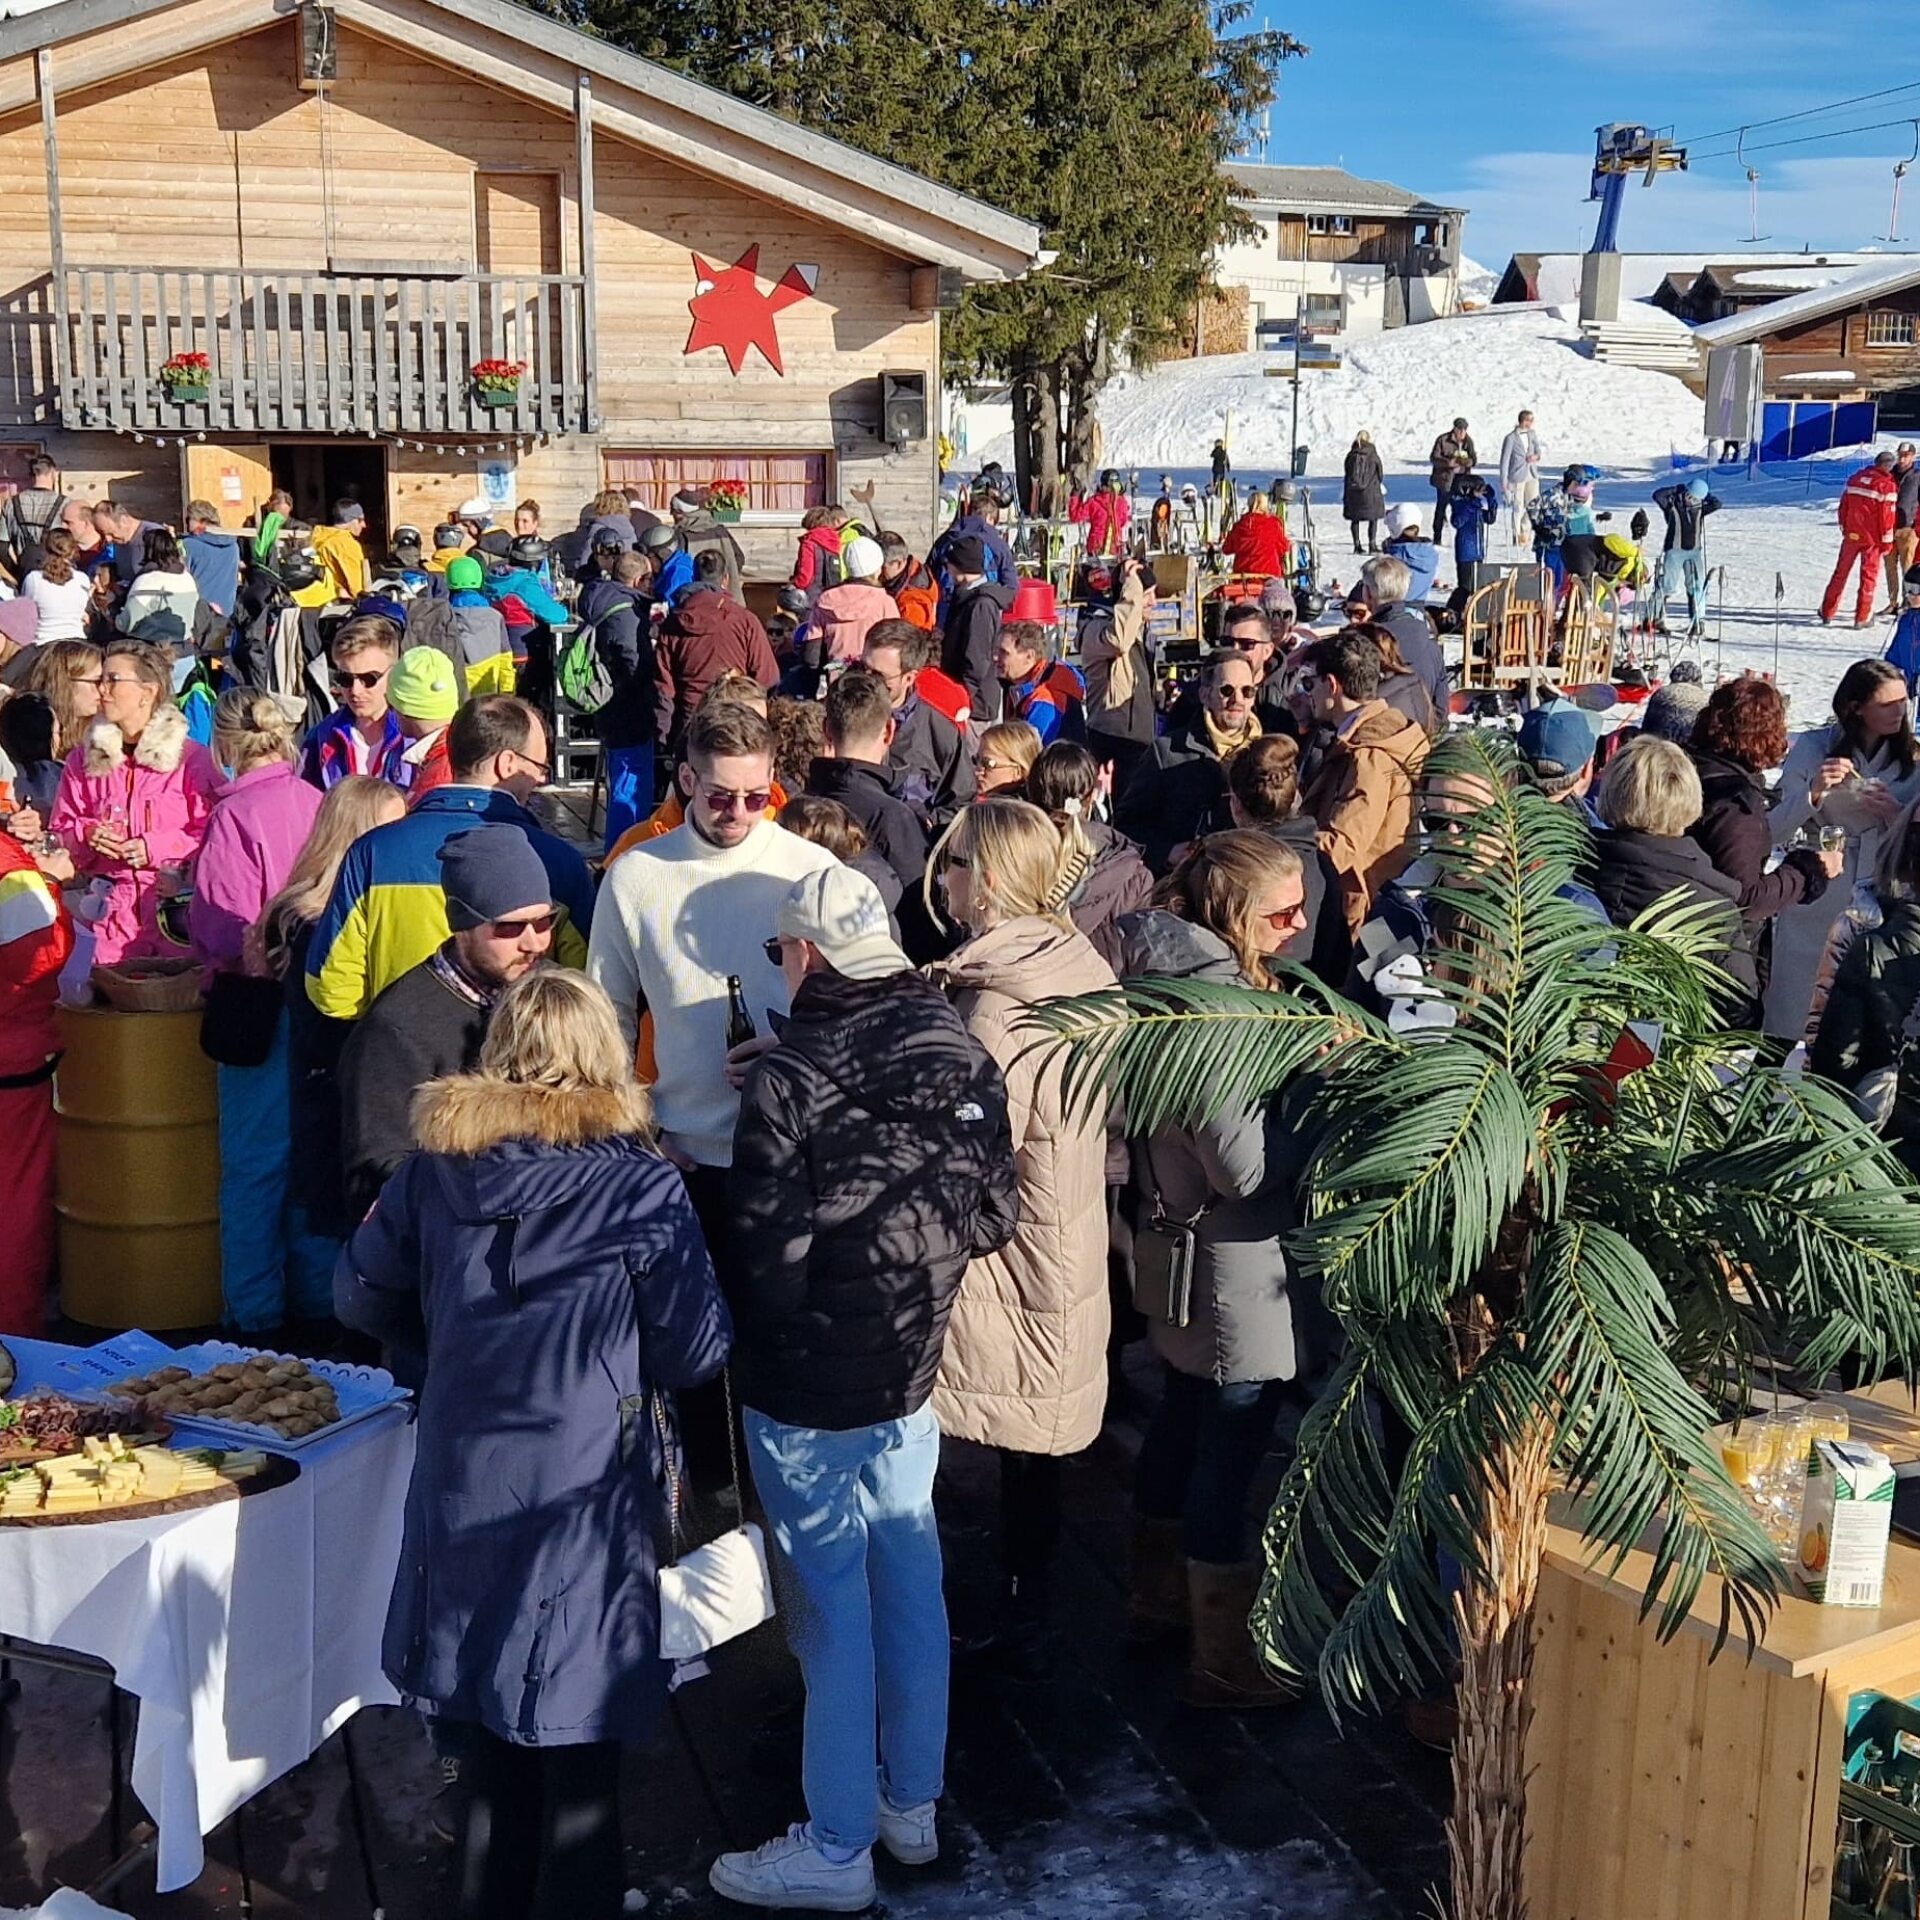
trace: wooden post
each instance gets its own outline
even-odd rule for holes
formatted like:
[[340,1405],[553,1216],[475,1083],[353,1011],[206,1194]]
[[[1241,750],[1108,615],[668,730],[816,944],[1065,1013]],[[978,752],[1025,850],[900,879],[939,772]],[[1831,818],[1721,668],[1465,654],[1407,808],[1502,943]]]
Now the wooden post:
[[71,333],[62,218],[55,94],[51,51],[44,47],[37,52],[36,61],[43,136],[45,185],[48,214],[55,336],[56,418],[65,425],[71,385]]
[[598,431],[595,216],[594,165],[591,80],[584,70],[576,73],[575,103],[576,113],[579,237],[579,267],[582,284],[582,362],[584,413],[578,428],[589,432]]

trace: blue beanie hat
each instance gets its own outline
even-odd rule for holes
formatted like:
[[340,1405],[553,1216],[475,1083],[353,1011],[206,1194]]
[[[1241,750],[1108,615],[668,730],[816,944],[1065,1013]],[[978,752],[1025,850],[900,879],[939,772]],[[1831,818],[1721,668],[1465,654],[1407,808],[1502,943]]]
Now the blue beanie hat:
[[508,823],[492,823],[453,835],[437,849],[449,927],[455,931],[468,930],[530,907],[551,907],[552,891],[548,872],[527,835],[519,826]]

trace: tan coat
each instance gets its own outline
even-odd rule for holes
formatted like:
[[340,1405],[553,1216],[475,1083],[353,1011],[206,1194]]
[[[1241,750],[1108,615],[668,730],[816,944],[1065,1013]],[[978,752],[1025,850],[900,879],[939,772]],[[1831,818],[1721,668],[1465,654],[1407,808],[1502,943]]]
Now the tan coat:
[[1060,1455],[1081,1451],[1098,1436],[1104,1411],[1109,1323],[1104,1125],[1099,1118],[1070,1125],[1064,1113],[1058,1064],[1042,1066],[1023,1018],[1035,1001],[1113,988],[1116,976],[1083,936],[1042,918],[1022,916],[977,936],[932,972],[948,989],[964,1022],[1006,1075],[1021,1221],[1006,1248],[969,1264],[954,1304],[933,1404],[943,1433],[1026,1453]]
[[1332,742],[1300,805],[1319,827],[1319,844],[1340,874],[1345,912],[1350,932],[1358,931],[1380,889],[1399,874],[1408,861],[1418,779],[1431,742],[1424,728],[1377,699],[1364,705],[1349,730]]

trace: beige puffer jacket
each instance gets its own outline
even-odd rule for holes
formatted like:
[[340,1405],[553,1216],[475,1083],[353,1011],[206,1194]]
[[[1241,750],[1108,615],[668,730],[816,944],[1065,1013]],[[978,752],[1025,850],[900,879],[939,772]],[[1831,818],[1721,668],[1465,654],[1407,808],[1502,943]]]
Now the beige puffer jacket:
[[1007,1247],[969,1265],[954,1305],[933,1404],[943,1433],[1020,1452],[1060,1456],[1081,1451],[1098,1436],[1104,1411],[1109,1324],[1104,1124],[1098,1118],[1070,1126],[1064,1113],[1058,1064],[1042,1065],[1022,1020],[1034,1002],[1115,987],[1115,974],[1082,935],[1043,918],[1022,916],[979,935],[931,971],[947,988],[964,1022],[1006,1075],[1021,1221]]

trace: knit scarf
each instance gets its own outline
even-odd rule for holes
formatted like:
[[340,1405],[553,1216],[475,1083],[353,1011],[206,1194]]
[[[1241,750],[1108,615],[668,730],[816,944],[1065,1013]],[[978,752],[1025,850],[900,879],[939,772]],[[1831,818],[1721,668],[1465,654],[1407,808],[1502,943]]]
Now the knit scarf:
[[1217,756],[1223,763],[1260,736],[1262,730],[1256,718],[1250,712],[1236,731],[1227,731],[1216,722],[1210,710],[1202,706],[1201,717],[1206,735]]

